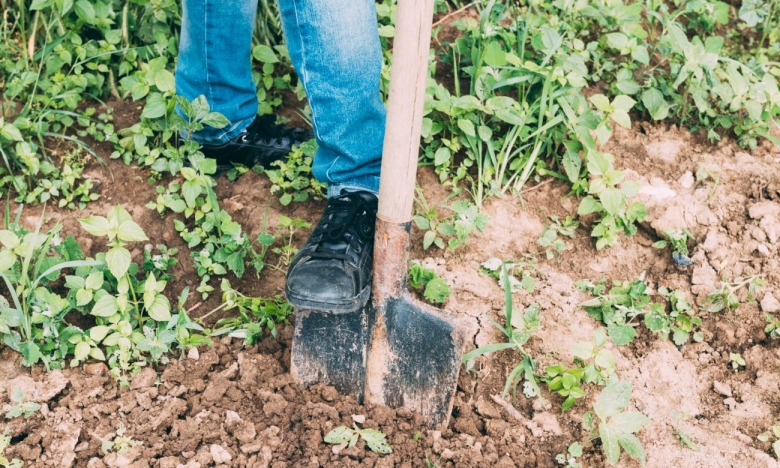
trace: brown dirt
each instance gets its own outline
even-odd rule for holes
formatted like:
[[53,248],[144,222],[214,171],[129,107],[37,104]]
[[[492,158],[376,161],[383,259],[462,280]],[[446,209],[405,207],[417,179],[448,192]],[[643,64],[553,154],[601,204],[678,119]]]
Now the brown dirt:
[[[618,167],[643,185],[640,195],[650,214],[634,238],[623,238],[617,247],[596,252],[587,227],[580,227],[560,259],[547,261],[536,243],[548,215],[576,214],[577,199],[565,197],[567,187],[554,181],[527,192],[522,203],[513,197],[491,200],[484,206],[491,220],[485,233],[474,235],[466,248],[454,252],[422,249],[419,231],[411,256],[434,268],[450,283],[453,293],[444,308],[469,320],[478,327],[475,347],[502,339],[489,320],[502,321],[503,294],[495,281],[479,272],[479,264],[489,258],[518,259],[528,252],[537,256],[539,271],[535,293],[515,293],[516,308],[539,302],[543,327],[527,348],[544,365],[572,363],[571,344],[589,339],[598,325],[577,305],[587,297],[573,286],[578,279],[634,279],[643,273],[651,287],[681,288],[699,305],[720,279],[752,273],[762,274],[767,286],[757,292],[758,303],[744,302],[735,313],[709,314],[699,309],[706,342],[678,347],[642,330],[632,345],[611,348],[618,358],[617,375],[634,383],[631,407],[646,414],[653,422],[638,435],[648,454],[647,467],[779,467],[756,436],[780,421],[780,342],[764,334],[764,313],[780,310],[780,272],[778,251],[780,231],[780,152],[766,145],[750,155],[727,141],[711,147],[685,132],[638,124],[632,131],[618,129],[605,150],[615,155]],[[426,431],[420,418],[406,411],[359,404],[325,386],[301,389],[289,376],[291,326],[281,326],[278,341],[269,338],[256,346],[242,349],[239,341],[225,338],[158,369],[147,369],[136,375],[130,388],[118,388],[100,364],[46,374],[39,368],[25,369],[7,348],[0,355],[0,405],[8,402],[10,390],[20,386],[44,405],[32,418],[2,421],[0,430],[10,429],[13,445],[5,453],[35,467],[317,467],[426,467],[426,456],[440,467],[555,467],[555,456],[574,441],[586,439],[580,424],[598,390],[589,386],[588,396],[562,415],[559,397],[543,392],[550,405],[518,395],[510,400],[520,413],[520,420],[504,411],[491,397],[502,392],[505,378],[519,358],[508,351],[478,359],[473,373],[462,372],[450,426],[440,431]],[[65,234],[75,235],[90,253],[103,248],[83,233],[76,220],[92,214],[105,214],[112,205],[120,202],[145,229],[153,244],[163,243],[181,250],[169,289],[173,297],[184,287],[199,284],[186,248],[173,230],[171,217],[161,218],[143,206],[155,194],[144,173],[109,160],[112,177],[97,165],[89,170],[103,196],[83,212],[47,210],[47,217],[63,222]],[[224,206],[254,237],[260,232],[266,208],[272,228],[279,214],[316,221],[322,202],[283,207],[268,193],[269,183],[265,177],[249,173],[233,184],[220,177],[217,191]],[[321,442],[325,433],[341,424],[352,425],[352,415],[365,415],[365,425],[385,432],[395,453],[382,457],[367,450],[361,441],[355,448],[338,450]],[[686,272],[675,269],[667,252],[650,248],[665,228],[686,228],[694,234],[693,265]],[[281,294],[284,274],[267,269],[258,280],[250,272],[232,285],[249,295]],[[448,193],[429,170],[420,170],[419,181],[430,203],[441,203]],[[101,452],[101,443],[114,438],[121,427],[138,445],[123,455]],[[584,464],[589,467],[607,466],[599,445],[585,444]],[[673,431],[678,426],[693,437],[701,451],[683,448]],[[748,366],[737,373],[728,368],[730,352],[741,352]],[[719,180],[695,181],[690,178],[704,164]],[[192,313],[204,314],[220,301],[216,294]],[[28,209],[24,219],[32,226],[40,209]],[[674,422],[673,411],[688,414],[682,423]],[[619,466],[639,466],[624,456]],[[307,233],[301,232],[294,241],[300,245]],[[142,244],[132,252],[138,262]],[[119,108],[117,117],[133,113]]]

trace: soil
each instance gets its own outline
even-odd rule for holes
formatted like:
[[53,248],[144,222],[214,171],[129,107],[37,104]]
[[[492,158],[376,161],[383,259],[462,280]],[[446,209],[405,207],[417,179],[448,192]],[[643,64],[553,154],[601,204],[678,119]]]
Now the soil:
[[[502,338],[490,320],[501,322],[504,296],[496,281],[480,272],[479,264],[489,258],[520,259],[528,252],[538,258],[535,293],[517,292],[514,299],[517,310],[533,302],[540,304],[543,329],[529,342],[528,351],[544,365],[572,362],[571,344],[589,340],[598,324],[578,305],[588,297],[573,285],[579,279],[633,280],[643,275],[649,286],[682,289],[693,300],[703,321],[704,342],[675,346],[642,329],[632,345],[611,347],[617,358],[617,375],[633,383],[631,408],[646,414],[653,422],[638,434],[647,452],[647,467],[780,467],[758,435],[780,421],[780,341],[766,336],[764,314],[780,312],[780,151],[767,145],[749,154],[727,139],[713,146],[684,131],[636,123],[631,131],[619,128],[604,150],[615,155],[616,165],[641,184],[640,196],[650,215],[633,238],[622,238],[618,246],[596,252],[586,218],[560,257],[548,261],[536,242],[545,227],[546,215],[576,215],[577,203],[562,182],[544,182],[526,190],[522,200],[512,197],[489,199],[484,208],[491,219],[485,232],[471,236],[467,247],[454,251],[422,250],[422,232],[415,232],[412,255],[447,279],[453,293],[443,308],[475,324],[474,346],[497,342]],[[100,363],[46,374],[39,366],[28,370],[8,348],[0,352],[0,404],[8,403],[11,391],[18,386],[43,407],[33,417],[2,421],[0,431],[8,429],[13,441],[5,456],[20,458],[33,467],[378,467],[451,467],[552,467],[569,444],[587,438],[580,424],[599,389],[589,386],[587,396],[566,413],[560,413],[561,398],[542,390],[547,404],[518,395],[505,398],[518,410],[510,413],[494,401],[519,356],[507,351],[479,358],[472,373],[462,370],[450,425],[437,431],[426,429],[421,418],[408,411],[360,404],[327,386],[299,387],[289,373],[292,326],[281,325],[278,339],[267,338],[256,346],[242,348],[240,340],[226,338],[173,360],[168,366],[140,371],[129,388],[118,388]],[[168,290],[174,298],[185,285],[192,290],[199,284],[188,251],[173,229],[171,216],[162,218],[143,206],[156,195],[144,172],[106,158],[108,171],[95,163],[88,170],[102,196],[81,213],[47,209],[48,224],[58,221],[92,254],[103,248],[80,228],[76,219],[107,212],[113,204],[122,204],[145,230],[151,242],[181,249]],[[250,173],[233,183],[220,176],[217,191],[223,206],[253,237],[261,232],[266,211],[269,226],[275,226],[279,215],[316,221],[324,203],[312,201],[283,207],[270,193],[266,177]],[[741,306],[735,312],[711,314],[699,307],[721,279],[759,273],[766,281],[753,302],[740,290]],[[383,457],[368,450],[361,441],[352,449],[323,444],[323,436],[332,429],[365,418],[361,425],[385,432],[394,453]],[[682,271],[675,267],[668,251],[650,247],[668,228],[687,229],[695,236],[691,256],[693,265]],[[267,268],[258,279],[250,272],[231,284],[247,295],[282,294],[284,275]],[[428,168],[421,168],[418,179],[430,204],[443,203],[449,193]],[[120,430],[138,444],[122,455],[101,450],[103,442],[114,440]],[[589,467],[608,466],[597,443],[586,443],[582,463]],[[132,122],[138,109],[118,104],[115,118]],[[740,353],[748,365],[736,372],[729,367],[729,353]],[[200,317],[220,302],[217,294],[191,312]],[[684,447],[675,431],[688,433],[701,450]],[[23,220],[33,227],[41,209],[27,208]],[[704,166],[715,176],[701,181],[693,176]],[[624,455],[619,466],[640,466]],[[142,244],[134,247],[133,258],[140,261]],[[308,232],[301,231],[293,241],[302,244]],[[98,146],[99,155],[107,156],[112,148]],[[194,293],[187,306],[199,302]],[[679,423],[672,414],[686,414]]]

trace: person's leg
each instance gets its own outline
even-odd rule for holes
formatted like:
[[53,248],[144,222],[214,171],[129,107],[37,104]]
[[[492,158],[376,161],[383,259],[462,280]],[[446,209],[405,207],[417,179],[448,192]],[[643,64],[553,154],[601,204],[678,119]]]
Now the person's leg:
[[204,94],[212,111],[220,112],[230,121],[230,125],[222,129],[206,128],[192,136],[201,144],[217,145],[226,143],[249,126],[255,118],[258,106],[255,85],[252,80],[251,67],[251,44],[257,6],[257,0],[183,0],[182,27],[179,55],[175,73],[177,93],[190,100]]
[[354,312],[365,304],[370,294],[373,259],[373,241],[385,120],[385,109],[380,96],[381,50],[378,35],[374,0],[279,0],[285,34],[291,58],[306,91],[312,111],[312,121],[319,148],[313,163],[313,176],[329,185],[329,199],[323,215],[313,232],[290,264],[285,289],[287,300],[297,308],[339,313]]
[[382,59],[374,0],[279,0],[283,26],[291,58],[306,91],[312,111],[312,121],[319,148],[313,163],[313,174],[319,181],[329,183],[329,196],[338,196],[343,188],[378,192],[380,164],[384,132],[385,110],[380,93],[380,78]]

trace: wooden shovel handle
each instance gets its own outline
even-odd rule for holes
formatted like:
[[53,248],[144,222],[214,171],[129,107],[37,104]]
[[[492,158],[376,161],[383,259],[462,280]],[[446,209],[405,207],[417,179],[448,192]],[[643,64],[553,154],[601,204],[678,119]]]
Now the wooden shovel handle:
[[425,94],[434,0],[399,0],[397,11],[386,128],[381,169],[378,216],[386,222],[403,223],[411,221]]

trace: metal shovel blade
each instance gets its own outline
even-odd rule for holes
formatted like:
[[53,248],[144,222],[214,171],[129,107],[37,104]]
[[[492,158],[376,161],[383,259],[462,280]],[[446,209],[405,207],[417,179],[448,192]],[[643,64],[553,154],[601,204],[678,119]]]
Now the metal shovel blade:
[[409,224],[394,224],[378,220],[376,241],[381,243],[375,247],[375,260],[372,322],[367,375],[366,398],[369,403],[408,408],[422,414],[431,427],[446,425],[452,410],[462,355],[470,330],[467,324],[445,312],[414,299],[405,288],[408,252]]
[[355,397],[359,403],[363,402],[366,375],[366,361],[369,335],[368,330],[368,308],[364,308],[356,312],[344,314],[323,313],[305,310],[297,310],[296,314],[291,356],[291,374],[303,386],[321,383],[335,387],[340,393]]

